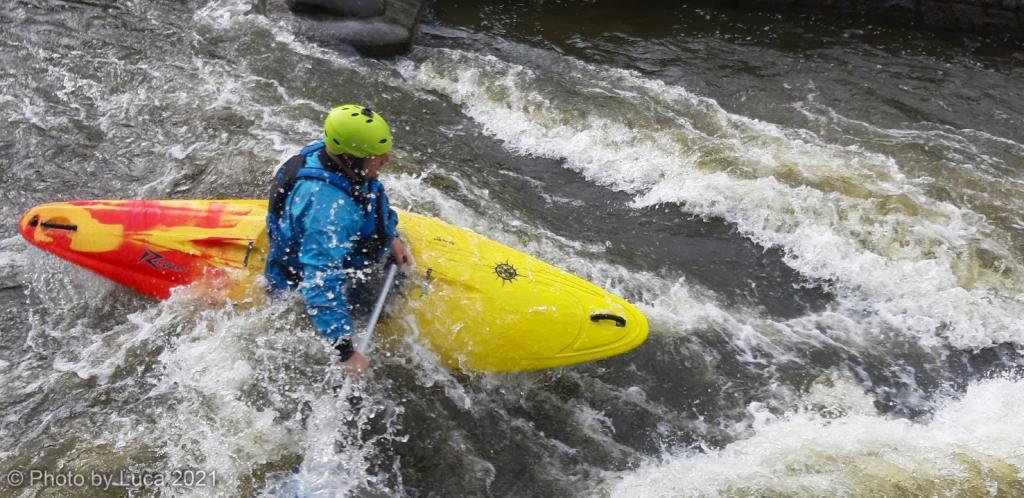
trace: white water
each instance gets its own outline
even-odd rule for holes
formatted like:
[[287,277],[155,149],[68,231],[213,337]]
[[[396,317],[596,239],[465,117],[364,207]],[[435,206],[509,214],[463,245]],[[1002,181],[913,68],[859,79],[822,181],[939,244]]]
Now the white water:
[[862,496],[866,495],[963,496],[1012,496],[1024,491],[1024,432],[1011,429],[1024,423],[1024,381],[1011,377],[986,380],[972,384],[962,398],[941,401],[931,420],[916,423],[878,415],[858,387],[837,382],[834,387],[818,387],[805,398],[806,408],[777,416],[755,403],[749,407],[749,437],[722,448],[665,457],[665,462],[647,463],[639,469],[610,479],[608,490],[612,496]]
[[[660,347],[707,329],[722,333],[743,366],[770,371],[782,363],[803,364],[796,345],[811,344],[857,352],[884,348],[889,334],[910,336],[932,345],[970,348],[1023,339],[1020,264],[1004,246],[1005,235],[969,208],[928,198],[927,181],[887,155],[851,146],[835,146],[805,130],[792,130],[727,113],[714,102],[636,74],[559,59],[560,77],[481,55],[430,49],[400,67],[404,82],[382,65],[357,63],[294,37],[283,23],[248,14],[249,2],[213,1],[194,18],[215,33],[263,29],[322,72],[356,72],[394,92],[410,83],[419,99],[448,98],[516,153],[557,158],[595,183],[635,194],[637,208],[663,202],[684,205],[687,211],[728,219],[756,242],[785,249],[788,263],[808,277],[834,280],[841,298],[833,308],[783,322],[719,304],[712,292],[686,281],[620,267],[600,259],[601,248],[561,237],[520,220],[475,211],[424,180],[439,173],[430,162],[417,167],[423,174],[393,174],[384,179],[396,204],[432,214],[562,266],[619,294],[635,297],[649,319]],[[243,309],[182,294],[163,304],[134,303],[112,284],[49,258],[41,266],[25,264],[43,256],[7,239],[0,246],[0,261],[14,273],[24,273],[33,297],[47,303],[45,313],[35,312],[27,343],[41,353],[7,371],[5,394],[62,393],[64,383],[87,383],[67,404],[47,413],[23,440],[34,441],[78,403],[81,392],[107,393],[114,405],[71,417],[83,438],[72,446],[94,455],[92,462],[119,466],[117,456],[158,453],[161,467],[191,466],[218,470],[233,494],[276,496],[288,489],[313,496],[401,494],[400,461],[376,468],[372,461],[418,428],[400,427],[402,401],[371,391],[368,411],[355,413],[324,386],[325,346],[288,304]],[[840,380],[801,391],[781,385],[750,406],[748,419],[727,428],[735,443],[691,453],[669,444],[661,461],[609,477],[616,494],[893,494],[990,493],[1021,480],[1021,381],[1004,377],[973,384],[964,397],[941,400],[932,419],[914,423],[877,414],[863,386]],[[154,59],[153,79],[112,96],[104,83],[109,77],[65,74],[55,67],[52,76],[63,83],[62,102],[94,101],[107,137],[155,152],[168,168],[134,194],[148,197],[167,194],[187,165],[213,163],[210,192],[224,193],[237,178],[264,174],[320,130],[315,118],[331,104],[295,97],[282,84],[216,58],[198,57],[183,66]],[[513,422],[527,444],[548,448],[551,461],[530,462],[566,479],[596,469],[583,463],[567,472],[556,460],[584,452],[535,426],[539,421],[500,404],[539,389],[539,377],[466,379],[443,369],[411,336],[381,363],[409,373],[418,395],[437,388],[456,411],[471,418],[496,411]],[[141,128],[127,134],[117,126],[150,105],[192,109],[197,116],[248,115],[244,128],[202,142],[173,125],[158,144]],[[571,422],[603,451],[629,459],[639,452],[620,441],[627,431],[598,401],[573,400]],[[438,436],[467,460],[452,477],[481,480],[485,489],[500,471],[486,448],[466,442],[467,434],[452,429]],[[690,413],[672,414],[637,385],[623,390],[593,381],[623,405],[635,406],[656,417],[698,417]],[[68,124],[30,101],[19,118],[43,129]],[[470,178],[451,179],[464,197],[490,200],[489,192]],[[994,252],[1007,271],[974,260],[977,247]],[[275,469],[299,464],[298,474],[274,472],[260,488],[264,464]],[[95,329],[89,317],[107,312],[120,318]],[[226,148],[254,160],[222,163]],[[138,407],[117,404],[119,390],[139,400]],[[921,398],[906,404],[927,408],[933,401]],[[7,415],[30,417],[31,405]],[[21,448],[5,448],[5,458],[15,457]],[[188,77],[171,78],[184,66]]]
[[[102,400],[89,418],[95,426],[79,435],[76,445],[91,452],[86,460],[69,454],[56,463],[74,472],[115,468],[139,471],[193,469],[216,473],[217,486],[188,489],[189,496],[251,495],[262,492],[274,497],[285,488],[299,491],[305,496],[336,496],[371,490],[390,493],[385,481],[390,474],[370,472],[370,460],[381,446],[400,438],[392,424],[402,409],[372,393],[364,393],[364,408],[356,411],[330,388],[341,378],[339,366],[330,364],[326,344],[305,326],[298,309],[288,299],[271,305],[234,307],[230,301],[181,289],[169,300],[127,315],[123,322],[108,330],[92,328],[89,319],[67,324],[60,315],[38,316],[33,327],[36,347],[57,338],[59,352],[47,366],[29,358],[5,375],[7,397],[28,396],[58,390],[69,382],[67,374],[92,384],[89,395]],[[96,296],[95,284],[104,280],[85,274],[61,278],[44,268],[39,268],[54,285],[52,292],[74,296],[60,301],[82,303]],[[299,470],[298,474],[268,474],[265,487],[252,479],[263,467],[280,468],[283,462],[292,462]],[[65,418],[84,408],[76,401],[50,414],[56,423],[78,425]],[[367,425],[372,417],[385,422],[383,434]],[[59,297],[35,286],[36,298]],[[131,455],[130,468],[119,460],[118,453]],[[45,423],[39,426],[36,438],[52,429]],[[147,451],[156,451],[161,458],[147,462]],[[101,291],[100,302],[115,299]],[[40,370],[50,373],[33,380]],[[122,404],[122,395],[135,401]]]
[[[689,212],[728,219],[755,242],[784,249],[787,263],[810,278],[832,282],[839,298],[830,310],[779,323],[742,310],[722,310],[685,282],[654,282],[639,273],[625,278],[652,305],[643,307],[654,329],[686,333],[704,326],[728,331],[742,361],[752,364],[803,363],[791,346],[802,343],[826,344],[843,349],[884,348],[888,337],[905,335],[927,347],[981,348],[1007,342],[1024,344],[1024,286],[1019,258],[1006,246],[1007,234],[970,208],[930,198],[924,188],[930,179],[906,176],[894,158],[858,147],[829,145],[807,130],[792,130],[730,114],[710,100],[627,71],[596,67],[570,60],[551,65],[564,81],[551,90],[551,75],[488,56],[431,48],[400,67],[410,84],[445,95],[515,153],[559,159],[595,183],[635,194],[637,208],[663,203],[681,204]],[[662,462],[617,476],[610,490],[616,496],[825,495],[970,493],[989,494],[1019,492],[1024,460],[1019,439],[1024,383],[1014,377],[973,384],[961,400],[946,398],[931,421],[914,423],[877,414],[861,386],[844,384],[837,418],[806,409],[782,409],[804,394],[779,391],[776,399],[750,405],[751,426],[733,428],[738,441],[723,448],[680,454],[669,448]],[[975,254],[979,248],[996,255],[996,263],[980,263]],[[571,268],[585,276],[607,274],[608,269]],[[951,130],[959,144],[973,136],[972,130]],[[932,402],[920,398],[907,404],[924,408]],[[600,418],[583,420],[601,433]],[[971,170],[973,157],[953,166]]]
[[[841,147],[823,143],[806,130],[791,130],[724,112],[715,102],[679,88],[626,71],[595,67],[566,58],[558,74],[569,81],[549,91],[550,76],[485,55],[439,49],[425,51],[424,61],[407,63],[401,68],[411,84],[444,94],[463,107],[466,114],[517,153],[556,158],[596,183],[636,194],[636,208],[665,203],[682,204],[688,212],[727,219],[755,242],[784,249],[787,263],[808,277],[834,282],[845,316],[862,316],[865,334],[881,331],[912,335],[927,343],[947,342],[957,348],[980,348],[1006,342],[1024,343],[1024,284],[1021,264],[1000,242],[1004,235],[972,210],[928,198],[918,185],[926,179],[906,177],[891,158],[853,146]],[[975,248],[983,248],[999,256],[997,264],[981,265],[974,255]],[[585,107],[579,101],[596,100]]]

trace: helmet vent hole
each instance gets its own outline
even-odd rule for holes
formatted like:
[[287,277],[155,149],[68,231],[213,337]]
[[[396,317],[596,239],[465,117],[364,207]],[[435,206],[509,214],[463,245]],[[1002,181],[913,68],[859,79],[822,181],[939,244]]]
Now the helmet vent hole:
[[336,138],[332,138],[333,142],[337,145],[340,145],[340,143]]
[[389,140],[386,138],[384,138],[380,140],[379,143],[382,144],[386,143]]
[[373,119],[368,119],[367,118],[366,123],[372,123],[373,121]]
[[355,117],[359,116],[359,115],[358,111],[357,113],[353,113],[352,112],[351,117]]

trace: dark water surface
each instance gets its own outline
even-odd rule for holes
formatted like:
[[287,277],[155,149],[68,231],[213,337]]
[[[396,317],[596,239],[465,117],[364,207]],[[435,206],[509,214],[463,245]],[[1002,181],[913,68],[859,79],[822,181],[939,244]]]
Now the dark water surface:
[[[89,2],[17,0],[0,8],[0,181],[3,185],[0,234],[0,475],[43,468],[57,472],[200,470],[218,473],[216,487],[144,488],[144,495],[676,496],[1011,495],[1024,493],[1024,385],[1019,376],[1024,338],[1024,58],[1014,48],[850,21],[726,11],[649,2],[625,9],[617,2],[434,2],[410,55],[387,61],[365,60],[302,38],[282,2],[237,0]],[[331,391],[338,373],[295,302],[249,305],[182,293],[162,304],[147,300],[31,248],[17,235],[15,222],[26,208],[48,201],[97,198],[261,198],[275,166],[313,138],[331,104],[367,102],[389,119],[398,145],[384,180],[396,205],[468,227],[581,275],[639,305],[652,324],[648,343],[621,357],[556,371],[500,376],[448,372],[415,337],[392,337],[376,358],[373,382],[355,409]],[[68,489],[8,486],[0,495],[68,495]],[[124,495],[126,489],[89,489],[95,496]]]

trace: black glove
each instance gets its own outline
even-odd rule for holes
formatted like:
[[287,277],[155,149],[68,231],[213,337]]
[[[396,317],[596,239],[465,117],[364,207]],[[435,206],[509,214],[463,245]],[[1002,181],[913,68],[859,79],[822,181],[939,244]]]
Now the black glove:
[[355,353],[354,347],[350,338],[346,336],[338,339],[335,343],[333,347],[337,352],[341,361],[344,362],[350,359]]

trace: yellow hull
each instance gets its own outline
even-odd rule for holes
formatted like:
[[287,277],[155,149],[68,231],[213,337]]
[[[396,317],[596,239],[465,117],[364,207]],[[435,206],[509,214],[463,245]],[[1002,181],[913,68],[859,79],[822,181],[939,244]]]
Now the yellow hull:
[[[382,329],[397,334],[413,327],[449,367],[477,371],[511,372],[560,367],[622,354],[643,343],[648,333],[647,319],[634,306],[588,282],[520,252],[469,231],[426,216],[400,211],[400,233],[412,250],[416,264],[400,292],[402,297],[397,319],[386,320]],[[265,200],[234,200],[226,201],[84,201],[41,205],[29,211],[20,222],[22,236],[37,246],[141,292],[164,299],[173,287],[196,282],[226,281],[230,272],[234,295],[252,291],[251,286],[237,283],[239,270],[245,282],[262,271],[266,249]]]
[[400,211],[400,232],[413,249],[419,285],[407,287],[406,304],[415,317],[420,333],[449,365],[472,370],[497,371],[520,371],[558,367],[617,355],[633,349],[645,340],[648,326],[644,315],[624,300],[588,282],[532,257],[467,230],[449,225],[437,219]]

